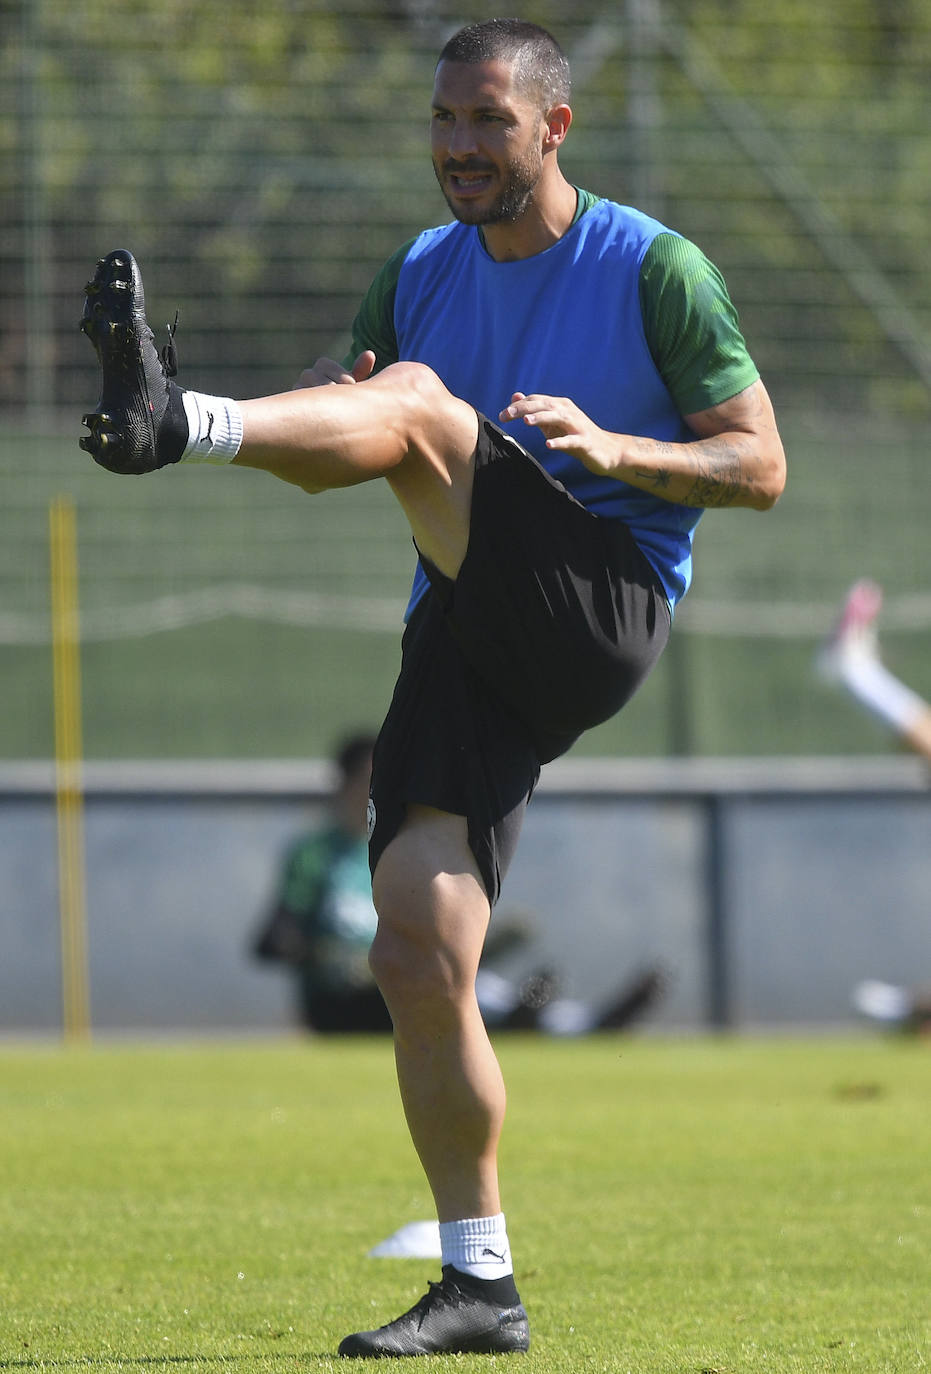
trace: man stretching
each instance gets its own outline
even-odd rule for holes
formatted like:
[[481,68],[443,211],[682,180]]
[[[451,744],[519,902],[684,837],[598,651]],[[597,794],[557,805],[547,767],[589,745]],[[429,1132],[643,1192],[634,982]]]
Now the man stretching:
[[651,218],[570,185],[557,161],[572,120],[568,65],[553,37],[533,24],[503,18],[466,27],[449,40],[436,65],[431,132],[433,167],[455,222],[420,234],[388,262],[367,294],[354,326],[354,354],[343,363],[322,359],[288,393],[242,402],[184,391],[173,382],[172,348],[160,358],[145,320],[141,278],[130,253],[114,252],[97,266],[82,324],[101,358],[104,390],[82,446],[115,472],[142,472],[174,462],[216,462],[263,469],[311,493],[383,478],[407,516],[419,557],[398,682],[374,752],[369,856],[379,923],[370,961],[393,1022],[399,1085],[407,1122],[435,1200],[442,1240],[443,1276],[414,1308],[383,1328],[346,1337],[339,1354],[364,1357],[527,1350],[530,1330],[515,1282],[496,1169],[506,1090],[476,1002],[474,984],[485,934],[540,767],[623,706],[651,671],[667,641],[673,608],[689,586],[693,534],[704,506],[772,507],[783,489],[786,465],[769,397],[748,354],[721,277],[698,249]]

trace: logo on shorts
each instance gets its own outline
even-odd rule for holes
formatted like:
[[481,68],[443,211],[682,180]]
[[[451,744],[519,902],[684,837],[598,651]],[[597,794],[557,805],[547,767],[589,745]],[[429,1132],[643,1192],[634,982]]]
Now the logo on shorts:
[[376,824],[377,817],[374,801],[370,796],[367,805],[367,840],[371,840]]

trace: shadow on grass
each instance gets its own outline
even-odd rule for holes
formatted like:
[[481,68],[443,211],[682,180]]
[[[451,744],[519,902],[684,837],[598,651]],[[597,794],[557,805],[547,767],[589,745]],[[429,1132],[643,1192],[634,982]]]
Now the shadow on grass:
[[105,1365],[193,1365],[204,1364],[230,1365],[240,1361],[243,1356],[200,1356],[196,1355],[124,1356],[115,1353],[107,1356],[75,1356],[56,1359],[38,1357],[30,1358],[0,1359],[0,1369],[38,1369],[59,1368],[68,1369],[73,1367]]
[[[106,1356],[88,1356],[78,1355],[60,1358],[24,1357],[0,1360],[0,1370],[27,1369],[67,1369],[110,1365],[125,1366],[161,1366],[210,1365],[229,1366],[254,1358],[248,1355],[161,1355],[125,1356],[114,1353]],[[328,1361],[334,1358],[333,1351],[303,1351],[298,1358],[305,1361],[313,1360]]]

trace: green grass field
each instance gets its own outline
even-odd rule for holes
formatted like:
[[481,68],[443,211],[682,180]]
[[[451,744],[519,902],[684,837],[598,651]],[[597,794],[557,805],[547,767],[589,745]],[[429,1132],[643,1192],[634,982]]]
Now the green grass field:
[[[585,1370],[664,1374],[849,1371],[904,1374],[931,1365],[931,1201],[928,1165],[929,1045],[910,1040],[670,1040],[611,1037],[571,1042],[513,1036],[498,1042],[511,1096],[502,1170],[509,1227],[535,1343],[528,1357],[437,1357],[430,1369],[487,1370],[514,1361],[530,1374]],[[370,1259],[366,1251],[405,1222],[430,1216],[428,1195],[402,1124],[387,1041],[145,1046],[107,1044],[90,1050],[8,1045],[0,1050],[0,1370],[226,1368],[235,1372],[344,1369],[332,1353],[343,1334],[390,1319],[417,1298],[438,1267],[431,1261]]]

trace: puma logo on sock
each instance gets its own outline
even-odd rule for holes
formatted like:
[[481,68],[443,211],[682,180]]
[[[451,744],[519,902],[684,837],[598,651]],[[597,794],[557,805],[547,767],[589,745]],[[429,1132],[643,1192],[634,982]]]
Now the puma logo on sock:
[[490,1256],[502,1263],[505,1261],[505,1254],[500,1254],[487,1247],[483,1249],[482,1258]]

